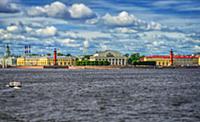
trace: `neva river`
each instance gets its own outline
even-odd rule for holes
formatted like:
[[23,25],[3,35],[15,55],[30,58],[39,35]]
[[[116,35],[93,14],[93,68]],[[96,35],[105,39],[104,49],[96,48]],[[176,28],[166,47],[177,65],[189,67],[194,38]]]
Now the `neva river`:
[[[37,70],[1,69],[0,72],[0,122],[200,122],[200,69],[126,69],[104,70],[42,70]],[[22,82],[23,88],[19,90],[5,87],[9,81],[13,81],[14,80]]]

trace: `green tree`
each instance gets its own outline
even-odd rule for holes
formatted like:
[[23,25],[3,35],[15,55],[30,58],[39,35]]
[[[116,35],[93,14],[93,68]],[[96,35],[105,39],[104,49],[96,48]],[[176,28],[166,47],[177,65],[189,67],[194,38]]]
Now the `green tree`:
[[47,56],[51,56],[51,53],[47,53]]
[[39,56],[39,54],[30,54],[30,56]]
[[89,60],[91,55],[86,55],[81,59],[84,60]]
[[111,64],[107,61],[103,61],[103,65],[106,66]]
[[61,53],[57,53],[58,56],[65,56],[65,55]]
[[72,56],[72,55],[68,53],[66,56]]
[[128,63],[131,64],[133,64],[135,62],[139,62],[139,61],[141,57],[139,53],[133,53],[135,54],[131,54],[130,58],[128,59]]
[[78,66],[104,66],[102,65],[106,66],[111,64],[107,61],[92,61],[84,60],[82,61],[77,61],[76,64]]
[[96,65],[103,65],[103,61],[98,61],[98,64]]
[[129,57],[129,54],[127,53],[123,56],[128,57]]

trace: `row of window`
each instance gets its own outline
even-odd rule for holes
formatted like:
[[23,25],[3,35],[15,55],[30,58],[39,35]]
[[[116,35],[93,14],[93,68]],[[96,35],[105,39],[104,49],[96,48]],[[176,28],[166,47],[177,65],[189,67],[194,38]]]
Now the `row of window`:
[[58,62],[58,65],[72,65],[72,62]]
[[120,61],[125,61],[125,59],[95,59],[98,61],[114,61],[112,62],[117,61],[115,62]]
[[169,64],[169,62],[157,62],[157,65],[162,66],[168,66]]
[[[57,61],[75,61],[75,59],[57,59]],[[52,61],[53,61],[53,59],[49,60]]]

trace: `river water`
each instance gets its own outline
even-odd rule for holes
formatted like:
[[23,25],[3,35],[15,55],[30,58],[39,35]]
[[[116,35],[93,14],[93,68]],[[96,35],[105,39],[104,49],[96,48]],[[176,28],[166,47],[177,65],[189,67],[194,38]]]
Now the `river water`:
[[[40,70],[0,69],[0,122],[200,122],[200,69],[124,69],[102,70],[72,70],[50,69]],[[14,81],[12,80],[20,81],[23,85],[21,89],[15,89],[6,87],[9,81]]]

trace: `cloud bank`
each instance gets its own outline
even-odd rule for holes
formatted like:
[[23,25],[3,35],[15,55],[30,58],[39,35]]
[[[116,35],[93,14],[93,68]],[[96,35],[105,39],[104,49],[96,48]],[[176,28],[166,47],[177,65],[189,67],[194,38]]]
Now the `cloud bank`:
[[51,4],[40,7],[41,6],[32,7],[31,9],[27,10],[27,15],[30,16],[34,17],[41,16],[49,17],[62,18],[67,19],[65,18],[79,19],[90,18],[95,16],[95,15],[91,9],[85,5],[83,4],[78,4],[76,3],[69,7],[67,7],[64,3],[57,1],[52,3]]

